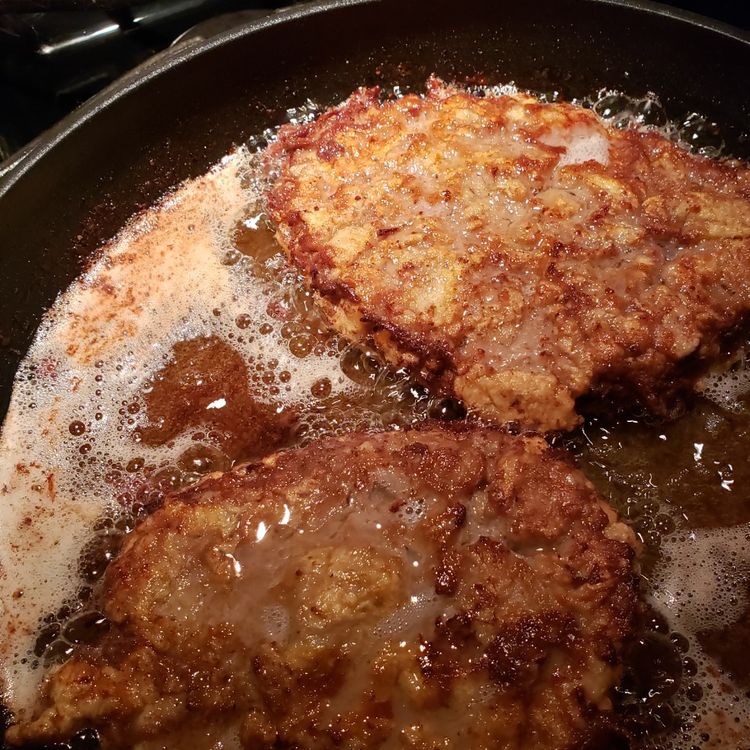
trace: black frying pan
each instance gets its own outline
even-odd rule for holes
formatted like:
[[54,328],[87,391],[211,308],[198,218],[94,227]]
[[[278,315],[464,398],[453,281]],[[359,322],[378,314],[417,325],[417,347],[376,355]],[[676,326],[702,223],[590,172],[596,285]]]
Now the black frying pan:
[[5,412],[14,372],[47,306],[76,275],[96,247],[116,233],[128,217],[185,178],[201,173],[235,144],[282,120],[285,110],[310,97],[326,105],[341,101],[358,85],[378,83],[420,89],[432,72],[450,80],[512,81],[535,90],[558,89],[565,99],[593,93],[600,87],[613,87],[634,95],[656,91],[674,119],[696,110],[719,123],[732,154],[750,157],[750,101],[746,92],[750,58],[750,36],[692,15],[636,0],[536,0],[532,3],[485,0],[340,0],[289,10],[160,59],[119,81],[43,137],[0,180],[0,414]]
[[37,142],[21,163],[0,178],[0,399],[0,414],[4,413],[14,372],[47,305],[78,273],[84,261],[102,241],[112,236],[130,215],[185,178],[201,173],[233,145],[281,119],[285,110],[311,97],[327,105],[343,99],[358,85],[379,83],[421,88],[430,72],[451,79],[483,78],[541,90],[556,88],[566,97],[589,94],[606,85],[640,96],[650,89],[660,95],[673,118],[695,110],[720,123],[733,154],[750,156],[750,99],[745,95],[750,64],[750,36],[701,18],[637,0],[537,0],[533,3],[485,0],[335,0],[329,3],[294,8],[178,52],[128,76],[88,103]]

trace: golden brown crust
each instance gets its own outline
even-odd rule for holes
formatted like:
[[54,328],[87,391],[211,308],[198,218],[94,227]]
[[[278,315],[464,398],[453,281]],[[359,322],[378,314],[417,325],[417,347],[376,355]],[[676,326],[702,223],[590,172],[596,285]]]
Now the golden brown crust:
[[332,325],[352,339],[373,338],[392,363],[409,366],[439,389],[457,395],[483,416],[502,423],[516,421],[538,429],[564,429],[576,424],[575,400],[590,392],[636,399],[657,410],[688,380],[683,362],[697,363],[715,356],[720,335],[740,321],[750,308],[750,171],[741,164],[696,158],[654,132],[611,130],[593,112],[566,104],[543,104],[527,95],[477,97],[432,80],[425,95],[380,102],[376,90],[362,90],[312,123],[284,127],[266,155],[274,177],[267,201],[280,243],[322,298]]
[[105,747],[200,747],[198,737],[238,736],[244,748],[294,747],[303,750],[462,747],[472,750],[570,748],[608,720],[610,688],[619,680],[619,647],[631,628],[636,598],[632,533],[600,500],[581,473],[555,455],[542,440],[460,424],[373,435],[357,434],[274,455],[258,464],[213,477],[173,497],[133,533],[107,575],[103,606],[113,625],[101,645],[80,650],[51,677],[34,720],[10,729],[12,742],[60,739],[87,725],[98,728]]

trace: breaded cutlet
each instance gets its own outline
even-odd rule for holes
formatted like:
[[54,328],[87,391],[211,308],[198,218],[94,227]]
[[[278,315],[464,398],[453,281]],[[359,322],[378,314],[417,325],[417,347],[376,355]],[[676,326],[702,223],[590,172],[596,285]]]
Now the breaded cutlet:
[[71,658],[50,675],[35,713],[7,731],[10,743],[63,741],[86,726],[97,729],[104,748],[245,748],[249,749],[344,750],[464,748],[468,750],[562,750],[580,746],[612,722],[611,690],[619,682],[621,645],[632,629],[636,597],[634,534],[597,495],[583,475],[539,438],[524,438],[460,423],[379,434],[354,434],[275,454],[258,463],[213,476],[172,496],[128,537],[123,550],[108,570],[99,603],[111,626],[99,644],[77,647]]
[[576,402],[585,395],[611,398],[624,405],[641,404],[657,412],[667,411],[675,396],[690,388],[703,366],[717,356],[722,337],[744,319],[750,307],[750,170],[743,163],[696,157],[654,130],[614,129],[589,110],[566,103],[543,103],[528,94],[479,96],[430,79],[426,94],[381,101],[377,89],[363,89],[310,123],[283,126],[265,156],[271,181],[266,203],[280,243],[320,298],[332,326],[352,340],[372,339],[392,364],[410,369],[439,392],[457,396],[475,413],[492,421],[547,431],[573,428],[580,420]]

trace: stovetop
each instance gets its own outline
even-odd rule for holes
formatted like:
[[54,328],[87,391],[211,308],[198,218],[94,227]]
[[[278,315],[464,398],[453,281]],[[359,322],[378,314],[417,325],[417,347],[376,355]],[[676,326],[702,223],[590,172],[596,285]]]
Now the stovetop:
[[[190,36],[209,36],[294,3],[290,0],[129,0],[3,0],[0,4],[0,161],[9,156],[95,93],[124,73],[160,51]],[[674,0],[669,3],[746,29],[750,28],[750,10],[745,0]]]
[[[287,0],[154,0],[113,3],[106,0],[90,0],[86,3],[69,0],[63,3],[68,9],[0,14],[0,162],[124,73],[189,35],[209,36],[293,3]],[[22,6],[24,0],[2,0],[0,9]],[[84,9],[69,9],[71,5],[84,6]],[[40,5],[42,0],[32,0],[33,4]]]

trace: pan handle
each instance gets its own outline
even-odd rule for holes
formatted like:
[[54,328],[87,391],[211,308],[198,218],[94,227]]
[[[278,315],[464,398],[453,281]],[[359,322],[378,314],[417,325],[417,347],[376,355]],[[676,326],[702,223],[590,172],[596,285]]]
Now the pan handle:
[[[12,172],[21,167],[28,155],[35,151],[38,145],[49,142],[51,132],[64,128],[67,122],[75,118],[77,110],[73,110],[61,120],[20,148],[3,161],[0,161],[0,181],[9,176]],[[122,85],[123,81],[129,79],[136,80],[146,70],[155,64],[159,63],[165,58],[179,53],[187,47],[199,44],[199,39],[186,39],[157,53],[144,61],[139,65],[129,70],[96,95],[95,96],[106,96],[109,90]]]

